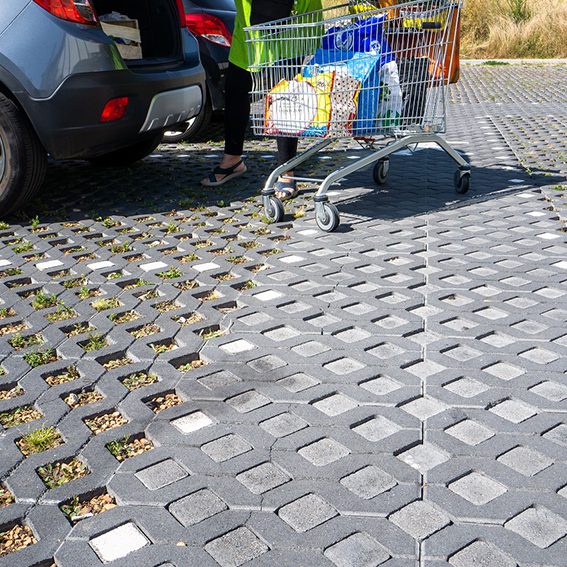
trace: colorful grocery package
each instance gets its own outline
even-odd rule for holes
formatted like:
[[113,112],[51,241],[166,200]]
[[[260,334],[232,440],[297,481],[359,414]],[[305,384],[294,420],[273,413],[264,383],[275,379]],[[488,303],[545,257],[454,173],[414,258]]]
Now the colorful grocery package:
[[308,136],[325,136],[328,130],[331,113],[331,95],[334,73],[322,73],[313,78],[297,75],[293,80],[282,80],[272,89],[266,101],[266,134],[271,135]]
[[266,133],[270,135],[333,137],[345,137],[375,134],[381,130],[394,128],[398,123],[402,112],[403,100],[395,58],[390,48],[383,38],[383,27],[385,15],[381,14],[342,26],[330,27],[322,38],[321,46],[294,79],[281,81],[271,90],[266,103]]

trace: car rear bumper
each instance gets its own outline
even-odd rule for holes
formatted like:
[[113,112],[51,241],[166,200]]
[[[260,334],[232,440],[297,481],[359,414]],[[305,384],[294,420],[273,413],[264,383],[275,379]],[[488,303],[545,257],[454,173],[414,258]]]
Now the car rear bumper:
[[[205,75],[201,65],[189,67],[183,65],[176,69],[160,72],[141,71],[133,72],[127,69],[69,76],[50,99],[32,100],[26,106],[31,119],[46,150],[56,159],[93,158],[133,144],[145,136],[155,135],[159,130],[190,118],[198,113],[202,104]],[[129,101],[126,113],[119,121],[100,123],[100,116],[105,104],[112,98],[128,97]]]

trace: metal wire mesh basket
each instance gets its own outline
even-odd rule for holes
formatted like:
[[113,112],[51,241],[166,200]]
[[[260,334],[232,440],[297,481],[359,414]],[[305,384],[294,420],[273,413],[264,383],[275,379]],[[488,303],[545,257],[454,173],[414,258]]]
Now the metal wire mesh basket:
[[400,136],[424,132],[439,133],[445,131],[445,108],[447,87],[453,74],[454,49],[458,49],[457,26],[462,0],[421,0],[381,8],[370,2],[353,2],[246,28],[249,64],[253,79],[251,122],[256,135],[329,138],[370,137],[385,135]]

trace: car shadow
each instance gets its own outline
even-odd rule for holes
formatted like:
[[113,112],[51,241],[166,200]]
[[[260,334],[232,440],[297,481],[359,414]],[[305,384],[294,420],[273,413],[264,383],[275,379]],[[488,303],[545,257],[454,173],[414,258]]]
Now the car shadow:
[[[62,222],[102,218],[115,215],[126,217],[171,211],[194,210],[212,206],[226,207],[233,203],[253,199],[258,196],[267,175],[275,166],[275,143],[252,139],[249,144],[246,160],[249,170],[245,176],[218,188],[204,188],[199,181],[210,173],[222,154],[222,143],[163,145],[144,160],[128,167],[103,168],[84,162],[51,162],[46,181],[38,197],[13,219],[23,223],[37,216],[41,222]],[[472,165],[471,190],[465,195],[458,195],[454,190],[453,177],[457,165],[443,152],[427,147],[411,155],[407,152],[392,156],[390,172],[386,183],[378,187],[373,180],[371,167],[353,174],[329,191],[330,200],[337,204],[342,218],[341,230],[349,230],[347,225],[371,219],[396,220],[450,207],[462,207],[475,200],[496,198],[504,194],[559,182],[563,179],[557,173],[542,171],[526,173],[522,168],[505,163],[493,163],[488,166]],[[367,154],[369,150],[348,148],[340,142],[337,148],[318,154],[297,170],[299,175],[307,177],[323,177],[338,167]],[[289,212],[294,206],[309,207],[316,184],[308,182],[293,205],[285,206]]]

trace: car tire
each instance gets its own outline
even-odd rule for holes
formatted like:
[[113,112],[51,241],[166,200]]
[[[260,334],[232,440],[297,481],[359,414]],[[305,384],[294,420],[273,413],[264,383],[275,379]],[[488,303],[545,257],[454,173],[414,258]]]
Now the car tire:
[[99,166],[107,166],[112,167],[129,165],[144,158],[149,155],[158,147],[161,142],[163,133],[161,132],[148,138],[145,138],[131,145],[88,160],[93,164]]
[[172,130],[165,130],[163,138],[163,143],[178,143],[184,141],[200,141],[202,136],[208,128],[211,122],[213,114],[212,106],[209,96],[207,96],[206,102],[197,116],[190,120],[180,124]]
[[47,165],[47,154],[25,115],[15,102],[0,92],[0,215],[4,216],[16,210],[29,200],[41,186],[45,177]]

